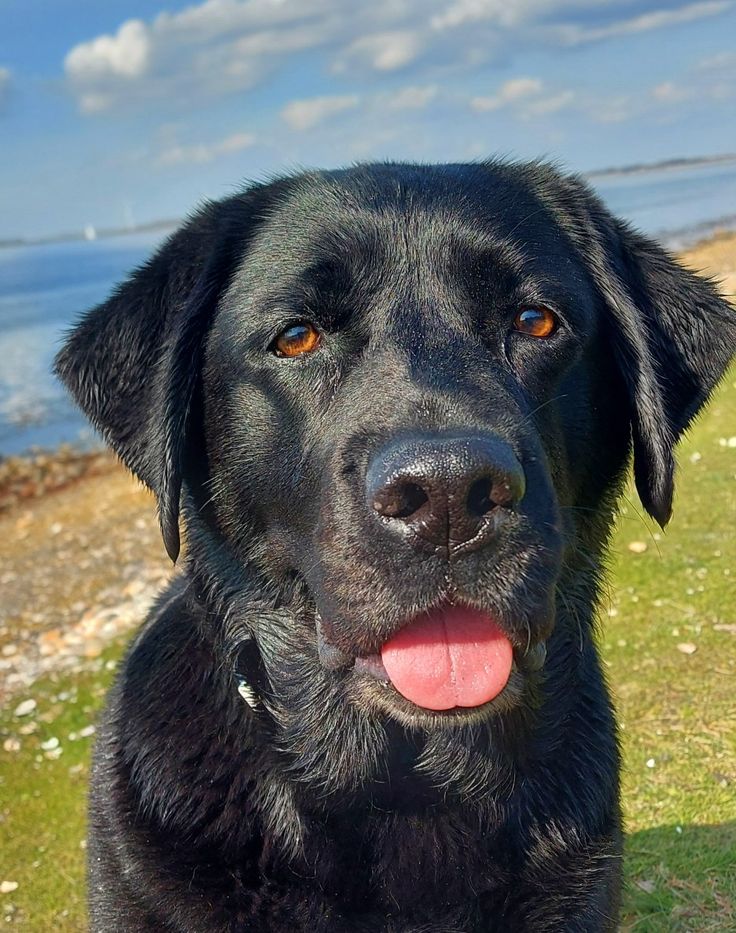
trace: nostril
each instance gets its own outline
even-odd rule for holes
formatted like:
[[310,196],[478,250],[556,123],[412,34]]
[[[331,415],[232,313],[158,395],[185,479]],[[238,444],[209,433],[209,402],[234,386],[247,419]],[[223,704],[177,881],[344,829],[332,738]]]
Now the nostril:
[[494,506],[498,506],[504,508],[513,508],[523,495],[523,485],[514,481],[500,480],[493,484],[490,494],[490,498]]
[[477,518],[481,518],[494,509],[496,505],[492,498],[493,486],[493,480],[488,477],[483,477],[472,483],[468,492],[467,501],[467,509],[469,514]]
[[509,482],[486,476],[478,479],[472,483],[469,489],[466,502],[468,514],[476,518],[482,518],[497,507],[508,508],[512,507],[516,497],[513,489]]
[[398,482],[391,485],[379,492],[373,502],[374,510],[385,517],[403,519],[410,517],[429,501],[426,493],[418,484],[411,482]]

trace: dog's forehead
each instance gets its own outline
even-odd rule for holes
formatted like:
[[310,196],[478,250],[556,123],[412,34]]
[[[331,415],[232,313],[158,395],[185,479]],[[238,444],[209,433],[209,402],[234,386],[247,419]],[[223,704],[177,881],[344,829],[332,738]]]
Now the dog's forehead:
[[234,280],[242,287],[279,288],[317,268],[357,276],[404,274],[409,268],[450,275],[485,266],[500,275],[518,279],[538,274],[544,277],[574,261],[574,252],[558,219],[525,180],[510,173],[495,174],[479,166],[436,167],[376,166],[369,171],[358,169],[306,175],[270,210]]

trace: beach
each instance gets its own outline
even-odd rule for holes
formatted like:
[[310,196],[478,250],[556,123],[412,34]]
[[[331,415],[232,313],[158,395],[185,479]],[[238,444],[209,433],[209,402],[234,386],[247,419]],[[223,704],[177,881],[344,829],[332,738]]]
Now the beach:
[[[156,594],[175,571],[165,553],[157,524],[155,499],[121,467],[112,454],[61,447],[58,451],[0,461],[0,581],[3,597],[0,612],[0,704],[28,689],[37,677],[54,670],[79,671],[95,667],[106,645],[137,627]],[[718,280],[724,295],[736,294],[736,234],[721,233],[687,251],[680,258],[689,268]]]

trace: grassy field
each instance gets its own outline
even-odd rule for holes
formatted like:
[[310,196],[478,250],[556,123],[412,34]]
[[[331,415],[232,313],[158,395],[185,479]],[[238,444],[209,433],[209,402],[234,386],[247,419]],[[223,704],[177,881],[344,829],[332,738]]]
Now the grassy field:
[[[634,493],[627,494],[612,553],[610,585],[601,605],[601,641],[611,686],[617,699],[625,758],[624,797],[628,832],[624,931],[736,931],[736,482],[736,375],[734,371],[723,385],[710,409],[680,448],[680,473],[674,520],[666,533],[658,533],[643,517]],[[13,712],[22,696],[16,697],[0,717],[0,742],[11,744],[0,752],[0,884],[0,918],[35,931],[79,931],[84,929],[84,804],[92,726],[122,646],[115,644],[95,662],[96,669],[80,676],[49,678],[35,684],[30,693],[38,707],[28,716],[16,717]]]

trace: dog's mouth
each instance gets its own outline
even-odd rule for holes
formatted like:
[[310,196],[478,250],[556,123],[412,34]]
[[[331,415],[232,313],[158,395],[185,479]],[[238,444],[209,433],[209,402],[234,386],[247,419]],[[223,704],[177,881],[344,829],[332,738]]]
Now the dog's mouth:
[[504,692],[514,669],[527,673],[539,670],[546,659],[546,645],[541,641],[528,650],[515,649],[510,640],[490,614],[463,605],[443,605],[417,616],[382,645],[379,652],[353,658],[330,645],[325,637],[319,614],[317,618],[317,643],[322,664],[331,670],[348,669],[389,686],[415,707],[434,713],[469,710],[490,704]]

